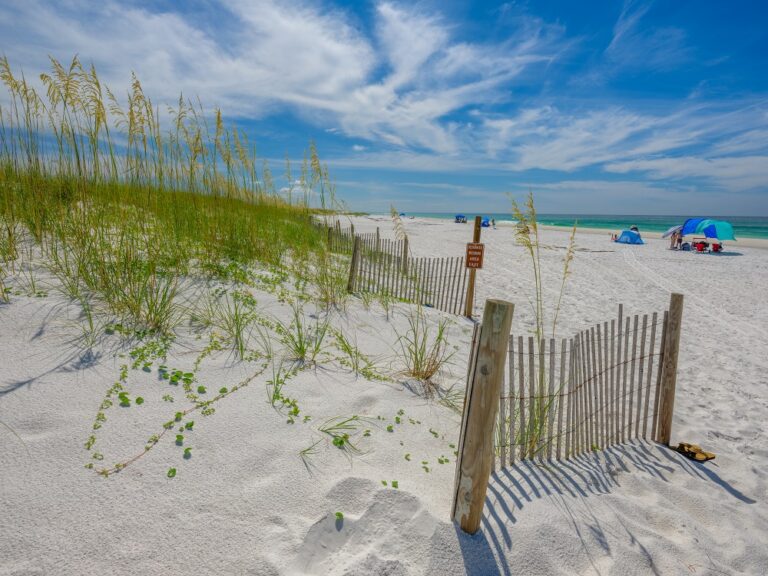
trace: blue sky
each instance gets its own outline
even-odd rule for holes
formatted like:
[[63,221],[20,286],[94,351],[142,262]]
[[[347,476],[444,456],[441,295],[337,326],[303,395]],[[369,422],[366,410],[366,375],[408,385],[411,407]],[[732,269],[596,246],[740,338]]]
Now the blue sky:
[[280,172],[285,154],[299,162],[310,140],[315,140],[344,200],[354,210],[387,211],[391,202],[402,211],[507,211],[509,192],[519,197],[533,189],[540,212],[751,215],[768,215],[768,3],[739,1],[575,2],[334,2],[318,0],[209,0],[124,2],[6,0],[0,4],[0,52],[29,77],[48,70],[47,55],[66,61],[77,53],[83,62],[93,62],[114,93],[126,91],[133,70],[156,104],[174,103],[180,94],[199,96],[206,107],[221,107],[226,117],[248,133],[262,157],[274,159],[273,171]]

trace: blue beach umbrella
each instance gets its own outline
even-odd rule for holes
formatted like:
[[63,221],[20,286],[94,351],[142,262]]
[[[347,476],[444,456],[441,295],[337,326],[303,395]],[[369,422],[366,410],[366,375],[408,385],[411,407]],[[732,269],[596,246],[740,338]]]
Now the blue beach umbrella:
[[677,232],[679,232],[683,229],[683,225],[679,225],[669,228],[662,236],[662,238],[666,238]]
[[728,222],[719,220],[705,219],[698,224],[696,228],[696,233],[701,234],[708,238],[714,238],[720,240],[736,240],[734,234],[732,225]]

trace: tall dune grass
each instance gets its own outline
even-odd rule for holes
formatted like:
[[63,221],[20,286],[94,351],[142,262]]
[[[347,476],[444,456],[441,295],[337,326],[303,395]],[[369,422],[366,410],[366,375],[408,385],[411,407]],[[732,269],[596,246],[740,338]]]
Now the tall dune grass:
[[[517,245],[525,249],[531,263],[534,282],[534,297],[529,300],[535,322],[535,349],[540,362],[544,361],[543,344],[547,327],[545,311],[546,307],[541,268],[539,231],[533,193],[529,193],[522,209],[512,197],[512,213],[515,220],[515,238]],[[529,374],[527,385],[534,391],[530,405],[527,430],[521,430],[515,441],[524,447],[524,454],[530,458],[539,455],[546,447],[544,440],[549,414],[555,407],[554,399],[547,396],[548,383],[546,371],[542,369],[535,374]],[[576,223],[574,223],[564,258],[560,286],[554,309],[551,327],[551,338],[555,339],[558,319],[575,251]],[[497,431],[500,445],[504,443],[508,428],[504,420],[500,419]],[[556,384],[556,394],[560,394],[560,386]]]
[[[334,190],[326,169],[312,144],[297,186],[293,180],[287,199],[277,191],[267,163],[260,164],[244,133],[226,126],[218,109],[209,123],[200,105],[182,98],[163,115],[145,94],[139,80],[134,75],[124,104],[100,81],[94,67],[86,68],[75,57],[68,67],[51,58],[51,72],[39,75],[45,93],[38,92],[23,75],[15,74],[6,58],[0,58],[0,78],[7,91],[6,106],[0,106],[0,265],[7,274],[16,268],[21,243],[30,242],[38,245],[49,268],[73,300],[92,295],[115,314],[154,330],[169,331],[177,318],[180,279],[198,269],[217,270],[226,261],[283,267],[293,254],[324,253],[323,237],[311,224],[313,210],[309,200],[317,195],[321,209],[335,206]],[[161,127],[161,117],[168,118],[168,129]]]

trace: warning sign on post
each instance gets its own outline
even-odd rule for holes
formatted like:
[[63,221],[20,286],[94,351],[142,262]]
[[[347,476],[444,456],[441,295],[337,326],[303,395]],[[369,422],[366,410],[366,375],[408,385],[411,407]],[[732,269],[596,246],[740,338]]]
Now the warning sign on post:
[[466,268],[473,269],[481,269],[483,263],[484,243],[468,243],[466,251]]

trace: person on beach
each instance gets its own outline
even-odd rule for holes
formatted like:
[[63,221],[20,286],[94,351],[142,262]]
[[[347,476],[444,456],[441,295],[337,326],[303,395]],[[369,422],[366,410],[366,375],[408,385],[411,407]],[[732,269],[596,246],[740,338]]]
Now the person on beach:
[[670,250],[676,249],[678,232],[673,232],[670,238]]
[[676,248],[679,250],[683,249],[682,248],[683,240],[683,236],[679,231],[677,234],[676,243]]
[[491,222],[493,229],[496,229],[496,224],[495,219],[491,219]]

